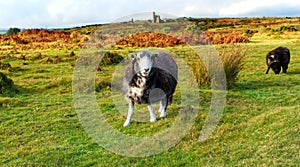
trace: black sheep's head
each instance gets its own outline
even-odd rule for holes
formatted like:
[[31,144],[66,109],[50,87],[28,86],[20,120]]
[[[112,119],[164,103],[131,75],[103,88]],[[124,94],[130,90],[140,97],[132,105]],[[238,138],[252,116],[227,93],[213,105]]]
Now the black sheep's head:
[[275,74],[279,74],[281,70],[281,66],[279,62],[275,61],[276,62],[272,62],[270,65],[270,67],[274,72]]

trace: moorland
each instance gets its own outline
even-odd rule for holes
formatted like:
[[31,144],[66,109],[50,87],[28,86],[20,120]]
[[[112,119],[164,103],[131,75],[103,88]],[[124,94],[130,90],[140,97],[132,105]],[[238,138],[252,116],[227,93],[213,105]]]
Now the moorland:
[[[41,29],[28,29],[14,35],[0,35],[0,159],[0,164],[4,166],[278,166],[298,166],[300,162],[300,56],[300,18],[263,18],[183,18],[172,20],[168,20],[160,24],[155,24],[150,21],[142,21],[106,24],[53,30]],[[150,136],[167,128],[173,123],[181,106],[180,99],[180,89],[175,93],[174,104],[169,107],[167,117],[159,120],[155,123],[133,121],[131,126],[124,128],[125,116],[121,114],[114,102],[111,89],[112,77],[119,63],[130,53],[144,48],[151,49],[163,48],[175,53],[178,57],[186,61],[191,68],[199,85],[199,100],[201,104],[194,124],[182,140],[173,147],[159,154],[146,157],[127,157],[110,152],[96,143],[84,129],[74,107],[73,84],[74,68],[84,49],[90,47],[99,51],[106,50],[105,54],[101,56],[101,61],[95,70],[94,92],[99,106],[108,123],[119,131],[128,135],[141,137]],[[222,116],[213,134],[205,142],[199,142],[198,137],[207,117],[210,105],[211,92],[209,77],[202,73],[201,61],[196,60],[189,48],[200,47],[208,43],[212,44],[222,56],[228,82],[226,102]],[[291,61],[287,74],[276,75],[272,72],[265,74],[266,68],[265,57],[268,52],[279,46],[285,46],[289,48],[291,53]],[[148,115],[143,106],[134,115]],[[228,56],[233,59],[226,60]]]

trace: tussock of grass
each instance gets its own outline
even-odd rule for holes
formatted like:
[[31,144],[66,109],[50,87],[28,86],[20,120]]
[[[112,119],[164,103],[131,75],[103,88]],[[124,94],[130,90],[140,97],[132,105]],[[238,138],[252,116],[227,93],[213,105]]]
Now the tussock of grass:
[[231,45],[227,45],[219,49],[219,54],[222,60],[224,69],[225,71],[227,82],[229,88],[233,86],[237,80],[238,78],[239,73],[242,71],[244,63],[243,61],[245,60],[247,51],[248,51],[248,47],[245,45],[237,44],[233,44]]
[[[218,53],[221,60],[223,64],[223,66],[225,73],[228,87],[231,88],[237,80],[238,78],[239,73],[242,71],[243,67],[243,60],[245,59],[247,50],[248,47],[246,45],[238,44],[232,44],[228,45],[222,45],[218,47],[217,48]],[[207,68],[220,68],[218,67],[214,67],[216,62],[212,62],[215,60],[210,60],[212,64],[205,65],[202,60],[201,60],[195,56],[191,56],[192,58],[191,63],[191,67],[194,73],[195,78],[199,85],[204,85],[202,84],[208,85],[211,83],[211,79],[208,73]]]
[[14,83],[12,79],[8,78],[4,73],[0,72],[0,94],[5,94],[10,93],[15,91]]

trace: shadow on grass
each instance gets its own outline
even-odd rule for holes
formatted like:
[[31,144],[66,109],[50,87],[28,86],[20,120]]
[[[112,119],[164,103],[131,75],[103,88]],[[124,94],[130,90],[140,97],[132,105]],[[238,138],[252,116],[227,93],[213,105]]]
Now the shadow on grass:
[[261,76],[261,80],[259,80],[245,81],[236,83],[232,89],[233,90],[237,91],[240,90],[256,90],[272,88],[280,88],[280,87],[284,89],[293,87],[299,85],[300,85],[300,77],[298,80],[298,76],[296,79],[296,76],[300,75],[300,70],[299,72],[295,71],[291,72],[286,73],[288,74],[281,74],[277,75],[273,74],[269,74],[267,75],[272,75],[274,76],[262,77]]
[[300,75],[300,70],[298,71],[287,71],[287,74],[285,75]]

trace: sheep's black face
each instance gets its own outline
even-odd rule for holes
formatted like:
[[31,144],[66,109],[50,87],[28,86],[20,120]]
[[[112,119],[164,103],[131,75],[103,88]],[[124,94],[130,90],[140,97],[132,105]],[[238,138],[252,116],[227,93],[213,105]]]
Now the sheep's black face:
[[279,74],[281,70],[281,66],[279,62],[275,62],[270,65],[270,66],[274,72],[275,74]]
[[152,68],[153,64],[153,59],[157,55],[147,51],[142,51],[135,54],[131,54],[132,60],[133,58],[134,67],[134,71],[144,77],[147,77],[149,74]]

